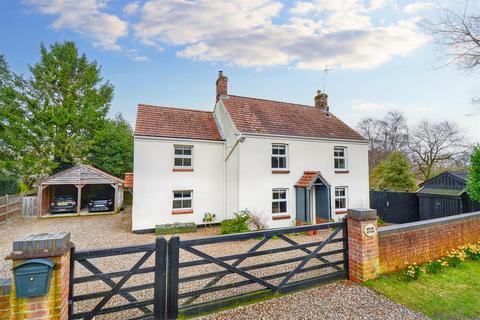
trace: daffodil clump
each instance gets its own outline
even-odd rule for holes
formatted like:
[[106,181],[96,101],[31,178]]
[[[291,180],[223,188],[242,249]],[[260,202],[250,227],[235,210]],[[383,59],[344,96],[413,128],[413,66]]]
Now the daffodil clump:
[[406,279],[409,280],[417,280],[420,276],[421,274],[426,272],[426,270],[424,267],[420,266],[419,266],[415,263],[408,265],[405,271]]
[[465,253],[466,254],[468,259],[475,261],[480,261],[480,242],[477,244],[473,244],[475,245],[470,244],[460,247]]
[[417,280],[421,274],[425,273],[429,273],[433,274],[441,272],[443,268],[450,267],[458,267],[462,265],[464,261],[469,260],[480,261],[480,241],[475,244],[468,244],[460,247],[449,252],[447,256],[443,258],[420,265],[415,264],[417,263],[410,264],[406,263],[406,268],[404,272],[405,278],[407,280]]

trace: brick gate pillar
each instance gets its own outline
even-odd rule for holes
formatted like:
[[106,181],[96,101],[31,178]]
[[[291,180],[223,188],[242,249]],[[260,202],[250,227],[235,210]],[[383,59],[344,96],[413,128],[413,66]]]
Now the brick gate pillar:
[[349,256],[349,280],[356,282],[363,282],[377,277],[379,273],[379,254],[378,245],[377,222],[377,212],[373,209],[348,209],[347,221]]
[[[20,319],[25,320],[29,319],[42,320],[53,319],[68,320],[68,305],[70,273],[70,252],[72,245],[70,241],[70,233],[60,232],[62,233],[31,235],[26,237],[13,243],[13,252],[6,258],[12,260],[12,266],[14,267],[33,259],[47,259],[54,263],[46,294],[22,298],[17,296],[16,280],[20,280],[20,276],[15,280],[15,273],[12,272],[12,277],[10,295],[10,320],[16,320]],[[28,280],[35,281],[33,277]]]

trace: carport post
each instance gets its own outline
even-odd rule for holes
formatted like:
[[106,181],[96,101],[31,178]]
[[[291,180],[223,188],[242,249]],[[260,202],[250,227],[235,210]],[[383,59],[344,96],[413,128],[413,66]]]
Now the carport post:
[[114,193],[114,209],[115,213],[117,211],[118,195],[118,186],[115,184],[110,184],[114,189],[115,190]]
[[[37,195],[39,200],[38,201],[39,205],[38,206],[38,212],[37,214],[38,216],[42,216],[47,213],[45,212],[44,211],[44,206],[43,204],[45,200],[43,196],[43,191],[49,186],[47,185],[41,184],[38,188]],[[50,201],[50,199],[47,200]],[[47,207],[48,209],[48,206]]]
[[81,195],[82,187],[83,189],[84,185],[79,184],[77,185],[76,185],[78,189],[77,202],[77,214],[80,215],[81,205]]

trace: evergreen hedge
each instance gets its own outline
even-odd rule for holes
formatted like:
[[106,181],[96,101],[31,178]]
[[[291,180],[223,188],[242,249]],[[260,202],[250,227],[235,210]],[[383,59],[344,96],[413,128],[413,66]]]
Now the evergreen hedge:
[[20,193],[20,187],[16,179],[11,177],[0,176],[0,197],[6,195],[11,195]]

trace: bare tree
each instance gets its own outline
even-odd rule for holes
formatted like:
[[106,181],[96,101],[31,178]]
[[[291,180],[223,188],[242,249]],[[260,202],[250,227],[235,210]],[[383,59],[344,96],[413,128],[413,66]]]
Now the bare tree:
[[264,215],[260,213],[256,213],[256,214],[249,212],[248,213],[250,217],[249,222],[249,223],[253,228],[255,230],[264,230],[268,228],[268,218]]
[[405,118],[401,112],[397,111],[389,111],[383,120],[384,124],[384,143],[383,148],[389,152],[398,151],[404,151],[408,145],[408,126]]
[[380,135],[381,129],[381,120],[376,119],[372,118],[363,118],[357,125],[357,129],[363,136],[369,140],[369,148],[372,150],[376,149],[378,145],[378,140]]
[[383,119],[366,118],[359,122],[357,126],[358,131],[366,138],[369,140],[369,166],[371,170],[381,161],[386,159],[390,153],[395,151],[404,152],[407,150],[408,144],[408,126],[405,118],[401,112],[397,111],[389,111]]
[[457,124],[453,122],[447,121],[436,123],[432,123],[427,120],[423,120],[414,127],[410,134],[409,150],[411,159],[416,166],[423,179],[427,180],[431,178],[435,167],[440,165],[446,161],[452,160],[455,155],[460,154],[463,150],[463,145],[465,138],[462,133]]
[[395,151],[404,151],[408,144],[408,126],[405,118],[401,112],[397,111],[389,111],[383,119],[365,118],[357,126],[357,128],[361,134],[369,140],[371,150],[375,150],[384,151],[389,153]]
[[434,37],[435,41],[441,48],[443,53],[448,59],[448,64],[453,63],[465,70],[472,71],[480,67],[480,12],[477,7],[478,1],[475,2],[466,0],[461,6],[458,2],[454,2],[454,7],[445,7],[439,6],[440,14],[435,18],[427,21],[423,24],[425,29]]

